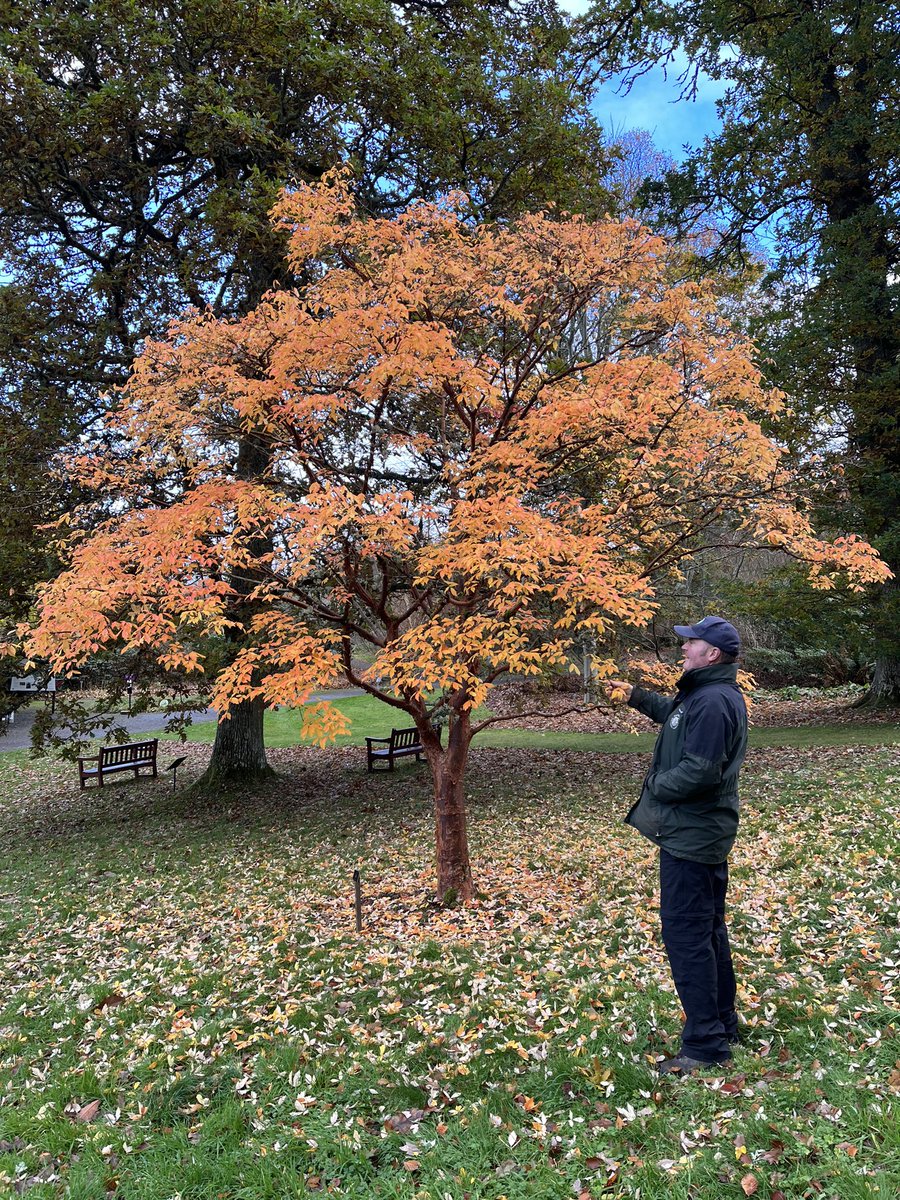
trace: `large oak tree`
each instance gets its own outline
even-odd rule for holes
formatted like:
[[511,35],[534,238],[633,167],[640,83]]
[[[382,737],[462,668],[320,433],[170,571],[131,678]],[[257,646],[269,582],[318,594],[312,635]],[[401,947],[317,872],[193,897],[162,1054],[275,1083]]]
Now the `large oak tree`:
[[[553,200],[582,207],[598,202],[604,153],[583,85],[566,60],[566,27],[552,0],[529,2],[337,0],[58,0],[32,5],[0,0],[0,78],[0,405],[6,449],[0,487],[0,617],[22,612],[34,580],[46,575],[46,551],[38,529],[59,507],[64,489],[49,480],[48,463],[56,450],[103,414],[109,390],[123,383],[141,342],[190,305],[227,317],[249,312],[276,282],[287,278],[283,239],[267,218],[278,188],[288,181],[316,179],[338,158],[354,164],[360,200],[371,212],[389,212],[413,198],[463,185],[484,215],[503,216]],[[246,477],[264,468],[265,446],[245,430],[238,469]],[[256,705],[239,740],[254,738],[262,756],[261,710]],[[233,720],[221,738],[234,737],[242,722]],[[229,746],[217,743],[216,754],[228,759]]]

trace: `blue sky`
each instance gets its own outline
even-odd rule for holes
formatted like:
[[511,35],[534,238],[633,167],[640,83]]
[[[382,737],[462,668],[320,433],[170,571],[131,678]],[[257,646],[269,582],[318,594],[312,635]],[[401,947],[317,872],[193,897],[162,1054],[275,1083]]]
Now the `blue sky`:
[[[684,158],[686,145],[698,145],[706,134],[716,131],[720,125],[715,102],[724,95],[726,84],[701,76],[696,100],[679,100],[678,76],[688,61],[680,54],[667,69],[655,68],[635,81],[628,95],[617,94],[615,82],[600,88],[593,110],[609,136],[626,129],[637,128],[649,130],[658,148],[667,152],[678,161]],[[582,15],[589,7],[588,0],[559,0],[560,7],[574,15]]]
[[725,94],[726,84],[702,76],[698,82],[697,98],[693,100],[679,99],[680,86],[677,78],[688,61],[679,54],[665,72],[660,68],[654,68],[636,80],[627,96],[618,94],[614,82],[601,88],[592,108],[609,136],[633,127],[648,130],[658,148],[667,152],[678,161],[684,158],[686,147],[699,145],[706,134],[717,131],[720,125],[715,102]]

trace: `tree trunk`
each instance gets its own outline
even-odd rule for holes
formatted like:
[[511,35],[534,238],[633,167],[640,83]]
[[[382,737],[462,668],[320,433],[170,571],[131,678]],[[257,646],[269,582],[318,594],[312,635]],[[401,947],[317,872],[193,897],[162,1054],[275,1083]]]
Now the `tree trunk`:
[[872,680],[866,694],[856,703],[855,708],[878,709],[900,707],[900,658],[892,655],[877,658]]
[[212,785],[245,784],[275,776],[266,759],[263,735],[264,704],[261,698],[250,701],[244,701],[234,707],[229,718],[219,722],[210,763],[206,771],[193,786],[199,789],[209,789]]
[[421,731],[433,777],[434,791],[437,878],[437,894],[442,901],[471,900],[473,888],[467,838],[464,778],[470,740],[470,721],[466,713],[450,721],[447,750],[442,749],[433,730]]
[[[264,706],[262,699],[240,702],[231,709],[229,718],[218,724],[209,767],[195,786],[199,788],[221,783],[238,782],[247,783],[274,775],[266,760],[263,726]],[[236,478],[257,481],[264,478],[271,459],[271,450],[256,434],[246,434],[240,439],[236,467]],[[252,569],[231,570],[229,581],[234,595],[229,616],[239,624],[241,630],[248,629],[255,611],[254,602],[249,598],[258,582],[258,577]],[[272,543],[270,533],[266,531],[250,543],[252,559],[259,559],[271,550]],[[229,631],[225,638],[236,649],[240,647],[244,632]]]
[[897,649],[897,631],[900,626],[900,588],[897,581],[900,570],[896,562],[888,563],[895,572],[895,579],[889,581],[881,588],[874,604],[873,619],[876,655],[874,673],[868,690],[853,707],[873,710],[900,707],[900,653]]

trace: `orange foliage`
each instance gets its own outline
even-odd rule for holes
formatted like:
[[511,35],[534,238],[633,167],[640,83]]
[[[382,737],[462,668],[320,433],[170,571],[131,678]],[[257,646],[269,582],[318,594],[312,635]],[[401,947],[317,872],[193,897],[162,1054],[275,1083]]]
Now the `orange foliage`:
[[[467,220],[464,196],[415,205],[394,219],[366,219],[356,212],[344,177],[339,174],[283,194],[274,217],[288,233],[290,266],[308,282],[301,291],[277,290],[239,321],[191,312],[143,350],[106,426],[112,454],[74,456],[68,469],[99,497],[91,510],[70,515],[67,570],[44,588],[28,651],[64,673],[104,646],[152,650],[173,669],[202,670],[198,639],[239,627],[241,649],[217,679],[214,703],[220,707],[261,695],[268,704],[298,704],[349,660],[349,636],[367,640],[375,657],[364,683],[423,721],[442,700],[456,722],[482,702],[500,672],[536,673],[564,661],[573,633],[588,630],[601,640],[615,623],[643,624],[654,607],[652,580],[694,552],[705,529],[730,523],[751,539],[796,554],[823,588],[842,575],[856,588],[889,574],[868,545],[851,535],[823,542],[794,504],[794,483],[756,418],[778,410],[783,398],[763,387],[751,350],[718,316],[711,288],[675,280],[665,242],[634,221],[593,223],[555,213],[525,217],[514,227],[479,226]],[[572,363],[561,351],[568,333],[582,316],[601,317],[607,331],[603,355]],[[256,480],[235,477],[235,446],[243,435],[265,444],[268,467]],[[229,582],[238,573],[253,581],[252,603],[242,618]],[[309,724],[322,741],[340,730],[340,718],[325,708]]]

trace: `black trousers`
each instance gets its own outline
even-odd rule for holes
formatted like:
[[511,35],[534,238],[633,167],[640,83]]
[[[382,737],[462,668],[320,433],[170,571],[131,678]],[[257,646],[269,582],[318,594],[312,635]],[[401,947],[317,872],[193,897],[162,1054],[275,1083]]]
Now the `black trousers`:
[[725,918],[725,904],[728,880],[728,863],[708,864],[676,858],[663,849],[660,853],[660,908],[663,940],[676,989],[686,1017],[682,1035],[682,1053],[705,1062],[723,1061],[732,1055],[729,1040],[738,1031],[735,1007],[736,988]]

